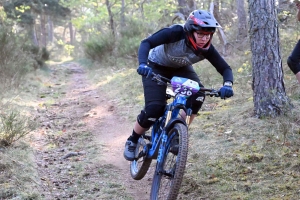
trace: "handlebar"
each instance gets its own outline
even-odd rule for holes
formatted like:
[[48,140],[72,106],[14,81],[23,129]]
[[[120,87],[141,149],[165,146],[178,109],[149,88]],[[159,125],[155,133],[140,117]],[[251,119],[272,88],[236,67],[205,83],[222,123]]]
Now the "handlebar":
[[200,90],[198,91],[204,92],[206,96],[215,97],[220,97],[220,91],[213,89],[204,88],[200,88]]
[[[171,80],[159,74],[155,74],[154,72],[151,73],[152,79],[152,80],[157,82],[158,85],[169,85],[166,83],[171,83]],[[220,97],[220,91],[214,89],[204,88],[205,87],[200,87],[200,90],[197,92],[204,92],[205,96],[216,97]]]
[[167,83],[171,83],[171,80],[165,77],[160,75],[161,74],[155,74],[153,71],[151,74],[153,82],[154,81],[155,81],[160,85],[167,85]]

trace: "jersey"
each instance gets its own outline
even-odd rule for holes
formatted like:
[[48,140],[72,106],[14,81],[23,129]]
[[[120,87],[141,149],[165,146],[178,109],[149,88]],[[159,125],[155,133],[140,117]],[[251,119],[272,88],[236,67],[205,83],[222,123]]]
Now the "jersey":
[[[179,28],[178,31],[174,31],[173,35],[174,35],[178,34],[177,38],[172,36],[172,40],[168,43],[162,44],[150,50],[148,57],[148,60],[163,66],[173,67],[174,68],[178,68],[182,67],[189,66],[200,61],[204,59],[205,58],[201,55],[197,56],[192,50],[192,49],[187,46],[185,42],[185,38],[180,36],[183,34],[179,34],[181,32]],[[177,30],[174,28],[170,27],[172,31],[172,29]]]
[[224,81],[229,81],[233,82],[233,78],[232,71],[230,67],[220,55],[211,43],[209,49],[197,55],[195,53],[189,45],[187,45],[185,34],[183,27],[183,25],[177,24],[160,30],[142,41],[138,53],[139,64],[147,64],[148,60],[159,65],[163,67],[167,67],[178,68],[190,66],[206,58],[216,69],[223,77]]

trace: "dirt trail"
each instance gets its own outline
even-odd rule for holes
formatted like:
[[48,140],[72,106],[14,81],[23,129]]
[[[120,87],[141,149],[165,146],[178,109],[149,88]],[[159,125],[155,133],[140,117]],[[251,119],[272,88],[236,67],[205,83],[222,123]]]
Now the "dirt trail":
[[135,181],[130,177],[129,166],[129,162],[123,158],[123,151],[125,141],[132,129],[133,124],[117,114],[117,108],[114,107],[113,101],[105,98],[105,91],[92,85],[88,80],[85,70],[79,65],[75,63],[70,63],[52,67],[52,71],[49,79],[51,87],[43,93],[51,95],[59,93],[61,95],[53,102],[49,103],[49,98],[39,99],[41,107],[37,109],[41,120],[42,126],[40,130],[35,133],[33,144],[36,150],[36,160],[41,181],[41,193],[44,199],[125,199],[144,200],[149,199],[150,189],[152,175],[151,171],[142,181]]

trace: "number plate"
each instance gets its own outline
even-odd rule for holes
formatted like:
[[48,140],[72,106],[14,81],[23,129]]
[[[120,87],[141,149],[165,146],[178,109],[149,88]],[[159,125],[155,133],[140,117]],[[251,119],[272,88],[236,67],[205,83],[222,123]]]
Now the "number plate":
[[190,79],[185,78],[181,77],[178,77],[174,76],[171,80],[172,90],[173,88],[174,93],[179,94],[180,94],[187,97],[193,95],[191,94],[197,93],[200,89],[199,85],[197,82]]

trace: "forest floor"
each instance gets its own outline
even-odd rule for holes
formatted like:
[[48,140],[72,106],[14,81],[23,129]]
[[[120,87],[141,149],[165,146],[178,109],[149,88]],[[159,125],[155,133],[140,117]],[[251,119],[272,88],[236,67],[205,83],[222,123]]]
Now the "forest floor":
[[130,173],[129,162],[124,159],[123,155],[124,145],[127,138],[131,134],[133,123],[116,113],[114,102],[106,98],[105,92],[91,83],[84,68],[76,63],[67,63],[52,67],[47,85],[47,89],[39,95],[37,112],[42,124],[41,128],[35,132],[32,138],[32,144],[36,150],[35,159],[37,164],[38,174],[41,184],[40,193],[43,199],[127,199],[144,200],[149,199],[151,183],[153,173],[148,175],[140,181],[136,181],[131,178]]
[[[75,62],[67,62],[50,65],[48,71],[39,71],[24,85],[23,90],[18,97],[14,98],[13,103],[21,108],[26,107],[30,111],[29,116],[35,116],[39,125],[36,130],[23,139],[8,148],[0,148],[0,200],[24,199],[47,200],[60,200],[64,199],[81,200],[145,200],[149,199],[155,161],[153,162],[147,174],[142,180],[136,181],[131,178],[129,162],[123,158],[124,145],[127,138],[131,133],[135,118],[142,105],[143,97],[138,77],[133,77],[134,71],[126,69],[101,68],[90,70]],[[300,200],[300,152],[299,148],[300,136],[300,116],[299,85],[288,87],[289,95],[294,98],[293,103],[295,108],[282,117],[275,118],[259,119],[252,116],[252,103],[251,92],[245,85],[237,81],[235,88],[235,96],[226,101],[215,98],[207,98],[201,109],[201,113],[189,129],[189,153],[185,172],[178,199],[197,200],[221,200],[225,199],[236,200],[246,199],[277,200]]]

